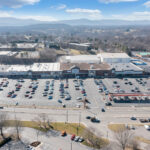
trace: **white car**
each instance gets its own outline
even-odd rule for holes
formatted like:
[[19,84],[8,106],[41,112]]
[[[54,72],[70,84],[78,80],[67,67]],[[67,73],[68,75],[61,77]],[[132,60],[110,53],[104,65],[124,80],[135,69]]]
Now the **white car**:
[[150,126],[148,125],[144,125],[144,126],[146,130],[150,130]]
[[77,104],[76,107],[79,108],[82,106],[79,104]]
[[80,138],[79,136],[76,136],[74,140],[76,142],[78,142]]
[[77,97],[76,100],[82,100],[82,98],[81,97]]
[[84,140],[83,137],[80,137],[78,141],[81,142],[85,141]]

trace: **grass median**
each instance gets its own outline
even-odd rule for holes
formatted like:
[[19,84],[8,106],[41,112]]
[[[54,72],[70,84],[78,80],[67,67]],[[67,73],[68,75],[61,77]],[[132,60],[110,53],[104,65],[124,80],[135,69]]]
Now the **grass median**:
[[[37,122],[33,121],[21,121],[21,126],[23,127],[27,127],[39,130],[43,132],[45,132],[51,129],[58,131],[66,131],[68,135],[69,134],[75,134],[77,136],[81,136],[85,139],[83,143],[85,145],[91,147],[93,147],[92,143],[90,141],[87,137],[86,135],[85,137],[85,130],[87,135],[88,134],[89,134],[92,141],[93,141],[97,140],[96,141],[101,144],[101,147],[107,146],[109,143],[109,141],[108,140],[101,137],[98,137],[93,133],[86,128],[83,124],[71,123],[55,122],[51,122],[51,128],[47,128],[47,130],[43,129],[45,128],[40,128]],[[7,121],[7,126],[12,127],[16,126],[15,125],[15,121],[11,120]]]

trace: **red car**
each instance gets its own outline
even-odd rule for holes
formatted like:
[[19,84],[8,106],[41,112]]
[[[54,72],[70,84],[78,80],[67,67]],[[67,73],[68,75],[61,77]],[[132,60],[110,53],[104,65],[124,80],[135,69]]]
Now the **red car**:
[[10,94],[8,95],[7,96],[7,97],[11,97],[13,95]]
[[86,93],[84,92],[86,91],[81,91],[82,94]]
[[75,135],[74,133],[71,137],[71,140],[74,140],[75,139]]

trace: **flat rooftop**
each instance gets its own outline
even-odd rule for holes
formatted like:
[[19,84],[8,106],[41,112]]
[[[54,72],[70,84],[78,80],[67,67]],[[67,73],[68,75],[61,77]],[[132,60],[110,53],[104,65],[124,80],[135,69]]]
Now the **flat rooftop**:
[[16,46],[17,44],[17,48],[35,48],[37,45],[37,43],[17,43]]
[[95,63],[96,62],[100,62],[100,59],[96,56],[98,55],[78,55],[74,56],[66,56],[65,59],[67,62],[84,62],[85,61],[91,63],[91,62]]
[[37,72],[41,72],[56,71],[60,71],[60,63],[35,63],[32,65],[0,65],[0,71],[7,72],[26,72],[30,71]]
[[7,70],[7,72],[29,72],[27,71],[31,70],[32,67],[28,65],[10,65]]
[[65,71],[66,70],[70,70],[74,67],[77,67],[81,69],[79,70],[110,70],[111,69],[110,65],[106,64],[107,63],[95,64],[81,63],[61,63],[60,66],[60,70]]
[[117,71],[142,71],[144,70],[139,67],[131,63],[110,63],[109,65]]
[[131,58],[125,53],[101,53],[97,55],[98,57],[109,58]]
[[89,43],[68,43],[71,45],[82,46],[87,47],[91,44]]
[[42,72],[45,71],[43,72],[50,71],[60,71],[60,63],[34,63],[31,70],[35,72],[39,72],[37,71]]
[[18,52],[6,51],[0,51],[0,56],[12,56]]

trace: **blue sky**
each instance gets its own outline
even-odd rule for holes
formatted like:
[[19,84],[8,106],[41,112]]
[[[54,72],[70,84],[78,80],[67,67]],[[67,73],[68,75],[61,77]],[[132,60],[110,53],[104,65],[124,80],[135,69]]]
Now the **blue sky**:
[[108,19],[113,19],[134,20],[150,20],[150,0],[0,0],[0,17],[13,17],[25,19],[28,18],[40,20],[45,21],[66,20],[69,19],[77,19],[84,18],[93,20]]

